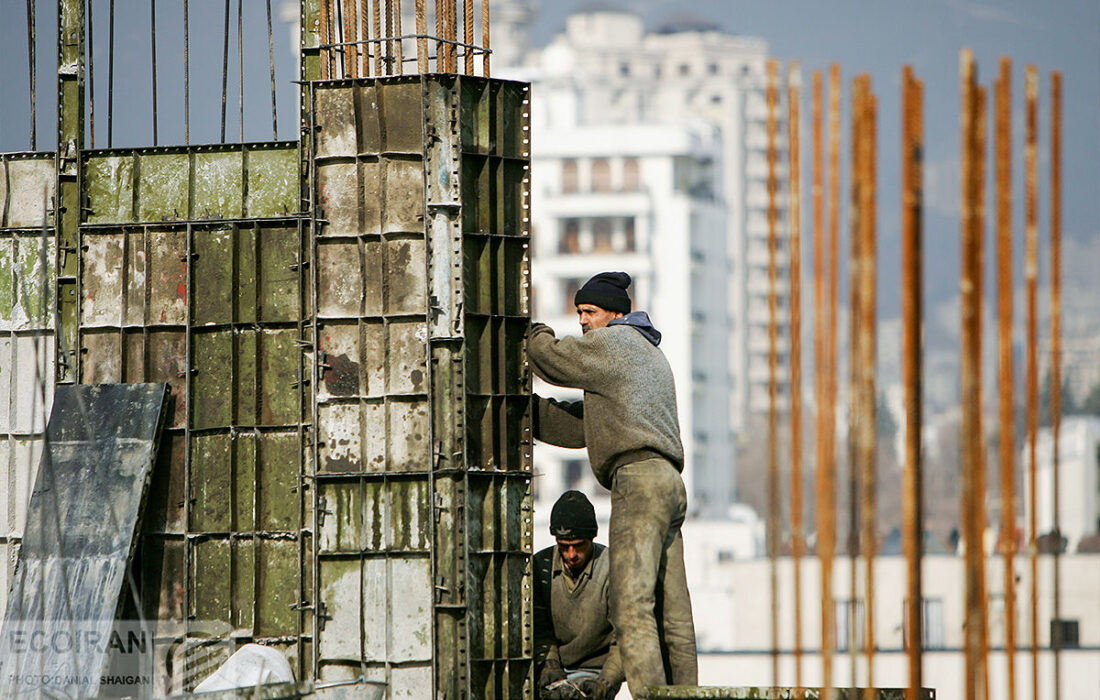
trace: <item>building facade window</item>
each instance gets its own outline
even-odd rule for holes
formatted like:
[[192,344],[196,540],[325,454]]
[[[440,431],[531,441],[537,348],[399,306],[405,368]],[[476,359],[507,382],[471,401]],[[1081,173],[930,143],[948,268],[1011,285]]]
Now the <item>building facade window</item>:
[[608,217],[597,217],[592,220],[593,250],[594,253],[611,253],[615,252],[615,248],[613,237],[612,218]]
[[[921,639],[922,649],[942,649],[946,648],[943,608],[943,598],[923,598],[921,608],[922,620]],[[908,606],[903,602],[903,625],[905,632],[903,636],[903,645],[907,644],[909,627]]]
[[640,186],[640,171],[638,162],[636,158],[626,158],[623,162],[623,169],[622,190],[625,192],[633,192],[638,190]]
[[846,600],[836,600],[835,607],[836,646],[838,651],[845,651],[853,649],[861,649],[864,644],[864,628],[865,624],[864,601],[860,599],[848,599]]
[[634,217],[625,217],[623,220],[623,252],[627,252],[632,253],[636,251],[635,228],[635,221]]
[[586,468],[586,462],[583,460],[566,460],[562,463],[564,468],[565,486],[566,490],[573,489],[577,489],[581,484]]
[[593,160],[591,169],[592,189],[594,192],[605,193],[611,191],[611,182],[610,165],[607,159],[600,158]]
[[566,159],[562,161],[562,193],[574,193],[578,191],[579,187],[579,170],[577,161],[574,159]]
[[562,285],[563,295],[563,308],[562,310],[564,314],[571,315],[576,313],[576,306],[574,302],[575,295],[586,280],[580,279],[568,279],[563,281]]
[[561,229],[558,247],[558,252],[562,254],[575,254],[580,253],[580,220],[571,218],[565,219],[561,222]]

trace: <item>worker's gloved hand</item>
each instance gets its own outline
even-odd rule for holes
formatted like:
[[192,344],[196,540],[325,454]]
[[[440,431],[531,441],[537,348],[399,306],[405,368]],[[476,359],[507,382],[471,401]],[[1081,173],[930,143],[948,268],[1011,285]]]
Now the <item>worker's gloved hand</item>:
[[587,700],[610,700],[610,685],[601,677],[582,680],[579,684],[580,688]]
[[544,666],[539,677],[538,685],[539,697],[543,700],[547,700],[552,697],[546,693],[550,692],[548,687],[567,678],[566,674],[561,666],[558,662],[548,660]]

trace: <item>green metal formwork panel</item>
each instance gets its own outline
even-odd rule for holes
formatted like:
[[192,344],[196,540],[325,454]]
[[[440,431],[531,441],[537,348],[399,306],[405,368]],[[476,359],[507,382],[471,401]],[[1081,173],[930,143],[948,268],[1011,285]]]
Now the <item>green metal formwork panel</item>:
[[52,405],[55,370],[54,296],[56,292],[56,262],[57,250],[53,211],[56,182],[54,153],[26,153],[0,155],[0,605],[6,601],[10,579],[23,533],[29,497],[43,449],[46,420]]
[[[78,333],[80,382],[168,382],[172,399],[161,454],[154,471],[139,553],[141,612],[152,622],[166,654],[183,637],[262,642],[284,651],[299,677],[309,678],[309,633],[302,628],[311,557],[302,524],[312,499],[302,481],[309,388],[303,378],[307,308],[304,229],[301,217],[297,144],[276,143],[85,152],[82,160],[87,206],[80,234]],[[163,671],[165,687],[185,691],[233,650],[224,643]]]
[[[531,696],[530,588],[528,563],[531,541],[529,375],[523,361],[523,336],[528,323],[526,85],[466,77],[418,76],[312,84],[311,109],[316,143],[311,165],[315,186],[314,255],[317,367],[315,377],[317,520],[317,681],[364,679],[386,681],[388,698],[522,698]],[[510,204],[490,207],[488,203],[505,191],[515,198]],[[484,132],[482,141],[463,137]]]

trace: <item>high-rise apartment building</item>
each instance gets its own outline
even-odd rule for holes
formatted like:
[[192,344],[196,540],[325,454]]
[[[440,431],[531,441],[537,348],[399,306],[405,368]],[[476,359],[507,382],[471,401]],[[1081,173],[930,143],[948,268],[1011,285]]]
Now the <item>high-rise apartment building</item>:
[[[551,321],[559,331],[577,332],[571,295],[590,273],[620,268],[635,276],[637,307],[647,309],[666,338],[664,348],[676,374],[683,436],[688,463],[685,475],[694,509],[709,517],[724,517],[733,498],[733,459],[737,435],[745,436],[751,414],[767,411],[768,353],[767,145],[765,87],[766,42],[727,34],[709,24],[685,19],[646,33],[641,17],[627,11],[594,5],[567,18],[566,30],[540,51],[529,54],[522,76],[533,81],[532,130],[535,317]],[[565,487],[591,485],[582,453],[546,449],[535,456],[549,498]],[[780,309],[786,309],[786,245],[780,245]],[[786,366],[786,316],[780,315],[780,368]],[[785,140],[780,136],[778,178],[785,178]],[[784,202],[780,202],[780,230],[785,231]]]

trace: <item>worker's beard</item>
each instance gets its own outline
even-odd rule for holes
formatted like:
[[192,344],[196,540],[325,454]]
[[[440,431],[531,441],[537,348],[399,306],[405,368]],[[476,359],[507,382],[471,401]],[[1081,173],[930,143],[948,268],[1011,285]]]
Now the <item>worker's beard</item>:
[[592,327],[588,324],[581,324],[582,334],[585,334],[591,330],[592,330]]

